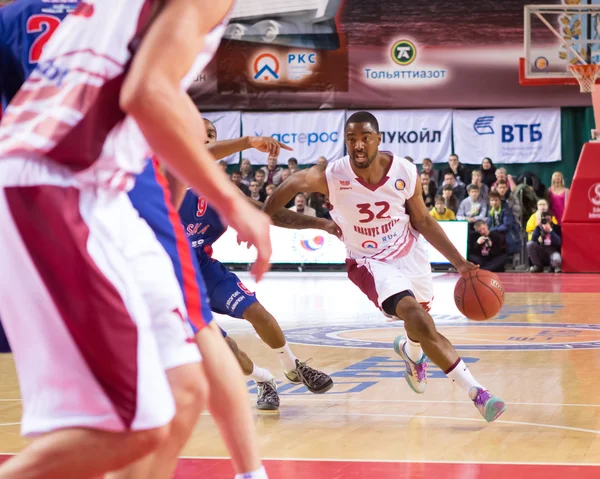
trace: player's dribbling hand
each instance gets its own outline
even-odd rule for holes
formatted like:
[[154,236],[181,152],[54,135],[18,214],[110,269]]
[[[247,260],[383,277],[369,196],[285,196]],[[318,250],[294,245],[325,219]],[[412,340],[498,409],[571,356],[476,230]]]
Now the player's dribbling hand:
[[465,260],[461,265],[457,267],[457,269],[458,273],[462,276],[468,276],[469,272],[472,271],[479,269],[479,267],[480,266]]
[[249,137],[250,146],[255,149],[259,150],[259,151],[268,153],[268,156],[274,158],[278,158],[280,151],[282,148],[289,151],[293,151],[293,149],[286,145],[278,141],[271,137],[257,136]]
[[238,201],[230,214],[226,216],[227,223],[238,232],[237,240],[239,244],[243,242],[248,243],[248,247],[253,246],[257,249],[257,258],[251,269],[251,274],[258,283],[262,277],[270,268],[270,259],[272,251],[270,239],[270,230],[271,220],[267,215],[242,198]]

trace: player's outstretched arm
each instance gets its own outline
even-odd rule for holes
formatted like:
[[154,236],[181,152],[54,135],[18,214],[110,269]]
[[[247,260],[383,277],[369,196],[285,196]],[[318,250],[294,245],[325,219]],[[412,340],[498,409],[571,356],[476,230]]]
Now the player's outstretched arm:
[[457,250],[437,222],[429,213],[423,200],[421,183],[417,181],[415,190],[413,196],[407,202],[408,210],[412,226],[420,233],[424,236],[427,241],[432,245],[456,267],[459,273],[463,274],[479,267],[472,263],[468,262]]
[[282,148],[289,151],[293,151],[293,149],[271,137],[255,136],[246,136],[241,138],[228,140],[220,140],[207,145],[208,149],[217,160],[248,149],[253,148],[263,152],[268,153],[269,157],[277,158]]
[[181,90],[180,83],[191,67],[203,45],[205,35],[226,15],[231,5],[231,0],[214,0],[210,2],[199,2],[195,0],[171,0],[166,3],[144,36],[136,53],[122,88],[120,100],[121,108],[135,119],[154,152],[165,163],[171,172],[203,194],[238,232],[240,240],[256,246],[258,253],[257,260],[253,267],[253,274],[259,279],[268,269],[271,247],[268,233],[270,221],[240,197],[233,185],[215,163],[214,158],[204,145],[205,128],[197,110],[193,112],[189,106],[187,94]]
[[[273,214],[272,219],[274,225],[280,227],[288,229],[318,229],[341,238],[341,231],[335,222],[322,218],[317,218],[302,214],[283,208]],[[248,197],[248,200],[258,208],[263,209],[263,203]]]
[[308,169],[302,170],[292,175],[277,187],[273,193],[266,201],[263,210],[271,217],[277,212],[281,210],[297,193],[302,192],[307,193],[318,192],[327,196],[329,195],[325,173],[326,165],[316,165]]

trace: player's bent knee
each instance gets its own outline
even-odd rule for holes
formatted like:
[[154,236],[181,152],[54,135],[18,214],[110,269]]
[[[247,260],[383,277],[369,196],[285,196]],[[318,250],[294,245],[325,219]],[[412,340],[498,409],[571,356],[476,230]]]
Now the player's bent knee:
[[271,319],[271,315],[259,302],[255,302],[247,307],[243,314],[243,318],[252,324],[263,323],[268,323]]
[[[397,293],[383,301],[382,306],[383,311],[389,315],[393,316],[397,316],[401,319],[405,318],[399,315],[398,306],[401,301],[405,298],[411,298],[415,299],[415,295],[410,290],[406,290],[401,292]],[[403,304],[400,309],[406,309]]]
[[181,417],[189,417],[189,415],[199,414],[206,406],[208,399],[208,386],[206,378],[202,369],[199,364],[189,364],[176,369],[176,373],[168,372],[173,396],[175,400],[176,408],[176,418]]
[[138,431],[126,433],[125,442],[128,453],[132,456],[142,457],[152,452],[160,447],[163,443],[167,441],[170,436],[171,430],[170,424],[161,427],[142,431]]

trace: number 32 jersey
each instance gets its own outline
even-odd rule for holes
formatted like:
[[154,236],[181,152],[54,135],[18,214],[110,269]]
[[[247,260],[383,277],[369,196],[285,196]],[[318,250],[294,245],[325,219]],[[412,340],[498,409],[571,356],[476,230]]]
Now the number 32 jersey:
[[44,46],[65,17],[76,8],[80,0],[19,0],[0,9],[0,88],[1,112],[5,109],[27,78],[35,68],[40,58]]
[[353,172],[349,156],[330,162],[326,169],[326,174],[330,201],[333,207],[329,214],[341,229],[349,258],[354,259],[368,258],[374,260],[389,262],[407,255],[418,238],[418,233],[412,228],[406,208],[406,201],[413,196],[418,178],[416,166],[407,160],[387,152],[382,152],[392,156],[392,161],[389,170],[378,184],[367,184]]

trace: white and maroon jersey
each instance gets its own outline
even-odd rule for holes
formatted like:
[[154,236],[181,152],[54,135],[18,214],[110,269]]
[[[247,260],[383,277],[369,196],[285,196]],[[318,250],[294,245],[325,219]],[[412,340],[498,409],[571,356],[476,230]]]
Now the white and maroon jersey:
[[[147,28],[157,0],[85,0],[63,22],[46,45],[37,67],[11,102],[0,124],[0,161],[4,158],[28,158],[46,160],[65,166],[73,172],[80,183],[127,189],[133,185],[133,175],[141,172],[151,151],[135,121],[121,110],[119,103],[121,89],[133,57]],[[186,91],[196,75],[204,69],[215,53],[227,24],[221,23],[205,39],[204,46],[187,75],[181,81],[181,90]]]
[[405,256],[418,238],[418,234],[412,227],[405,207],[406,201],[413,196],[418,178],[416,166],[404,158],[386,152],[393,158],[389,170],[378,184],[367,184],[353,172],[349,155],[327,164],[326,173],[330,201],[333,207],[329,214],[342,230],[344,244],[346,245],[348,257],[354,259],[368,258],[384,261],[390,261]]

